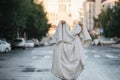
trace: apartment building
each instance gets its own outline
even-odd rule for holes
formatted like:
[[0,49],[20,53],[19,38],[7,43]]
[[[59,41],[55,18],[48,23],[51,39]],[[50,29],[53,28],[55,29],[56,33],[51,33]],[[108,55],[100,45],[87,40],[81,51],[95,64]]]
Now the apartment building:
[[85,1],[83,6],[84,10],[84,16],[83,25],[87,27],[89,29],[87,30],[92,30],[93,28],[94,23],[93,19],[95,14],[95,0],[88,0],[86,1]]
[[35,0],[36,2],[41,3],[42,2],[44,6],[45,10],[47,13],[48,23],[52,25],[57,25],[59,21],[64,19],[65,20],[69,23],[71,23],[72,19],[71,8],[71,0]]
[[84,6],[84,17],[83,21],[84,27],[85,25],[88,29],[89,30],[93,30],[94,24],[94,18],[97,18],[99,14],[100,14],[102,9],[106,9],[109,5],[112,9],[112,6],[114,6],[116,1],[119,1],[117,0],[86,0],[84,3],[83,8]]

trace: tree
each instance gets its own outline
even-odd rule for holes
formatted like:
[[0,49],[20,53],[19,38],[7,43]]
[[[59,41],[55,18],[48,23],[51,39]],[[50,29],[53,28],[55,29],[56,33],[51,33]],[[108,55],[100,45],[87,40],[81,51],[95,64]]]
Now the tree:
[[26,27],[24,31],[27,33],[27,37],[30,38],[34,38],[32,37],[37,38],[41,39],[44,35],[45,36],[47,32],[49,27],[47,23],[46,13],[45,13],[43,9],[44,9],[42,5],[41,3],[41,5],[37,4],[34,4],[33,2],[32,7],[32,8],[29,14],[28,15],[26,22]]
[[120,22],[119,24],[120,18],[120,1],[116,2],[116,4],[117,5],[113,6],[113,8],[108,7],[106,10],[102,10],[101,14],[99,15],[97,19],[95,19],[95,25],[97,24],[100,26],[98,27],[102,27],[104,30],[104,35],[107,37],[120,37],[120,32],[119,34],[120,30],[120,26],[119,28]]
[[6,38],[10,40],[17,37],[17,33],[19,33],[22,38],[25,31],[27,31],[27,35],[30,35],[27,37],[35,37],[40,38],[45,35],[49,27],[48,26],[47,22],[46,13],[44,11],[42,4],[36,5],[38,4],[33,3],[33,0],[0,0],[0,20],[1,18],[0,25],[0,38]]

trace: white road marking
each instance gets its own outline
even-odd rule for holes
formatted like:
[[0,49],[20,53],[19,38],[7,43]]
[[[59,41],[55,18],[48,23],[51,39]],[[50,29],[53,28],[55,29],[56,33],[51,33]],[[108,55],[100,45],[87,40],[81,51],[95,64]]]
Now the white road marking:
[[39,58],[37,56],[33,56],[32,59],[34,59]]
[[[39,51],[40,54],[41,53],[53,53],[53,51]],[[33,51],[30,52],[32,53],[38,53],[38,51],[33,50]]]
[[104,55],[108,58],[117,58],[117,56],[115,56],[107,54],[108,55]]
[[96,52],[98,51],[95,50],[90,50],[95,53]]
[[44,56],[44,58],[48,59],[49,58],[51,57],[49,56]]
[[92,55],[96,58],[101,57],[100,55]]
[[89,51],[85,49],[84,52],[87,53]]
[[41,53],[53,53],[53,51],[38,51]]
[[36,53],[38,52],[34,50],[32,51],[30,52],[32,53]]

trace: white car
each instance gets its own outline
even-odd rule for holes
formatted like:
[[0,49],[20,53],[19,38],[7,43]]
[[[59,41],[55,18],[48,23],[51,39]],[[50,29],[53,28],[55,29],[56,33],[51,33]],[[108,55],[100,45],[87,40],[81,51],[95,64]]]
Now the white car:
[[27,40],[26,43],[26,47],[34,47],[35,45],[33,41],[31,40]]
[[40,45],[40,43],[38,39],[33,39],[34,45],[35,47],[39,47]]
[[111,38],[104,38],[100,41],[101,45],[108,45],[116,43],[116,41],[115,41]]
[[14,40],[13,45],[14,48],[21,48],[25,49],[26,48],[25,44],[26,46],[25,39],[23,38],[18,38]]
[[99,39],[94,39],[92,43],[94,45],[99,45],[100,41]]
[[5,52],[6,53],[10,51],[11,51],[11,44],[8,43],[8,42],[1,40],[0,41],[0,52]]

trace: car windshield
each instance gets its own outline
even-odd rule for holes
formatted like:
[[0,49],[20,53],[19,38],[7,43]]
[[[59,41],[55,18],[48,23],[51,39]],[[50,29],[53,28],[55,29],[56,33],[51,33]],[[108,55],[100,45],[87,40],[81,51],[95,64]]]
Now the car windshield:
[[6,44],[8,42],[1,40],[0,41],[1,44]]
[[20,39],[16,39],[15,42],[22,42],[22,40]]
[[106,38],[103,40],[107,41],[111,41],[111,39],[110,38]]
[[32,43],[34,42],[32,40],[28,40],[25,42]]

